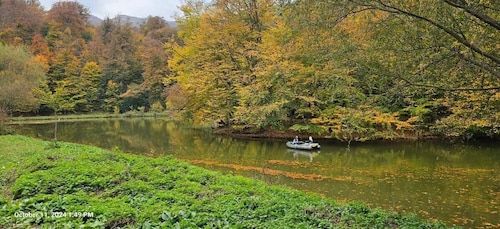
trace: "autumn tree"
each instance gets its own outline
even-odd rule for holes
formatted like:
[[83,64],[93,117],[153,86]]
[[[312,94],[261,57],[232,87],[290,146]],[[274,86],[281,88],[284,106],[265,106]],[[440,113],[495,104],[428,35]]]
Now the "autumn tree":
[[[143,82],[142,73],[142,67],[140,63],[138,48],[139,47],[140,35],[137,30],[133,28],[131,24],[127,22],[123,22],[119,19],[111,19],[107,18],[102,23],[98,29],[97,34],[102,42],[103,47],[101,56],[99,61],[102,69],[103,76],[104,96],[117,93],[120,95],[127,92],[129,85],[134,84],[138,85]],[[134,101],[138,98],[135,96],[130,96],[126,95],[117,101],[119,103],[113,106],[104,108],[107,110],[113,110],[116,105],[121,112],[137,108],[139,105]],[[114,100],[111,98],[103,98],[109,101]],[[108,88],[109,85],[113,85],[113,88]],[[108,89],[113,91],[108,93]]]
[[51,58],[51,53],[49,49],[48,43],[45,39],[41,34],[37,34],[33,37],[31,45],[30,44],[29,49],[38,61],[45,64],[47,66],[48,66],[50,58]]
[[86,88],[80,87],[82,80],[80,73],[84,63],[81,58],[84,52],[86,44],[89,39],[88,34],[89,27],[87,20],[89,14],[87,9],[78,2],[70,1],[60,1],[52,5],[46,16],[45,33],[44,39],[37,38],[36,46],[32,45],[34,51],[41,52],[45,52],[45,46],[47,46],[50,52],[48,56],[47,87],[45,93],[47,98],[57,97],[57,99],[47,99],[47,101],[62,101],[70,105],[57,107],[53,104],[51,107],[55,112],[66,111],[73,111],[83,109],[85,103],[87,102],[84,97],[84,91]]
[[197,51],[195,46],[186,46],[185,41],[191,40],[196,34],[200,26],[200,19],[207,7],[203,1],[195,0],[188,0],[180,8],[183,12],[183,16],[177,16],[176,21],[179,29],[177,41],[170,41],[165,44],[166,51],[173,57],[168,62],[169,67],[172,69],[172,73],[164,79],[164,84],[166,87],[166,104],[169,111],[174,117],[181,117],[187,119],[193,119],[193,113],[190,109],[186,109],[191,99],[189,98],[192,93],[189,86],[179,82],[179,79],[187,77],[192,68],[191,62],[186,60]]
[[164,78],[170,73],[168,64],[167,63],[170,58],[170,54],[164,49],[164,45],[167,41],[176,40],[176,30],[170,27],[162,17],[148,17],[145,23],[141,25],[140,30],[142,33],[143,41],[138,50],[143,71],[142,74],[143,82],[135,88],[131,88],[127,91],[130,96],[142,93],[147,101],[144,105],[147,110],[153,108],[157,111],[161,111],[166,108],[164,91],[166,87],[163,82]]
[[[498,19],[500,12],[493,1],[429,1],[419,2],[397,1],[349,1],[332,2],[332,7],[343,7],[335,14],[338,21],[368,13],[373,16],[364,26],[372,34],[369,45],[362,51],[371,55],[357,55],[355,62],[359,64],[355,74],[366,82],[387,82],[385,87],[379,84],[379,103],[393,111],[398,110],[406,117],[415,116],[415,124],[423,124],[427,127],[440,123],[435,131],[443,134],[460,135],[468,131],[491,135],[499,128],[497,124],[498,96],[500,90],[499,59],[500,54],[498,48],[500,37],[499,23]],[[373,87],[365,83],[363,87]]]
[[180,19],[179,24],[182,31],[179,35],[181,40],[181,45],[174,48],[174,58],[170,63],[178,75],[177,80],[183,91],[188,97],[187,104],[190,117],[197,123],[209,123],[216,121],[228,124],[236,120],[234,116],[243,88],[251,86],[255,76],[254,71],[259,61],[258,46],[261,42],[261,34],[266,26],[263,20],[266,11],[270,9],[271,1],[256,1],[222,0],[214,2],[210,7],[203,8],[198,2],[191,2],[190,7],[183,8],[186,17]]
[[281,128],[289,117],[289,105],[293,100],[294,94],[289,85],[300,65],[296,61],[291,60],[292,54],[290,47],[292,31],[276,13],[280,9],[267,2],[260,2],[260,8],[252,18],[260,20],[253,22],[260,24],[257,31],[258,35],[251,54],[253,64],[251,74],[240,84],[241,86],[238,91],[240,98],[234,117],[234,123],[246,127],[261,129],[266,128]]
[[30,44],[32,37],[39,33],[42,27],[43,19],[43,12],[39,1],[35,0],[2,0],[0,3],[0,41],[9,44]]
[[[285,123],[295,124],[292,129],[316,133],[329,133],[333,136],[350,141],[363,135],[368,138],[389,137],[411,130],[423,129],[436,131],[471,126],[495,130],[494,122],[498,97],[498,48],[497,12],[489,1],[467,4],[461,1],[420,2],[396,1],[361,1],[354,0],[336,1],[254,1],[220,0],[207,5],[191,0],[183,7],[184,17],[179,18],[179,43],[168,46],[174,58],[169,62],[176,77],[167,77],[165,81],[170,86],[168,96],[170,107],[198,123],[216,121],[245,127],[280,128]],[[475,104],[470,112],[465,109],[470,100]]]
[[82,69],[80,73],[80,80],[76,84],[78,88],[81,88],[80,95],[81,98],[80,103],[76,104],[77,110],[84,111],[91,111],[98,110],[101,106],[101,102],[99,99],[99,95],[98,86],[102,76],[102,71],[99,65],[95,62],[92,61],[85,64]]
[[90,14],[88,9],[80,3],[76,1],[60,1],[54,3],[51,8],[47,13],[47,22],[52,25],[56,27],[58,31],[63,31],[69,29],[73,38],[81,38],[90,39],[88,32],[88,23],[87,21]]
[[44,72],[44,65],[38,62],[22,47],[13,47],[0,44],[0,109],[7,113],[20,112],[29,112],[38,109],[39,101],[34,97],[33,90],[39,87],[45,79]]
[[15,47],[0,45],[0,77],[2,89],[0,91],[1,107],[11,112],[27,112],[37,108],[38,107],[38,103],[34,97],[32,91],[33,89],[38,87],[44,78],[44,69],[42,64],[33,60],[33,57],[22,47]]
[[[65,53],[69,53],[79,58],[84,51],[87,42],[91,39],[91,35],[89,25],[87,21],[89,14],[88,9],[79,3],[74,1],[61,1],[53,4],[51,9],[47,12],[46,21],[46,32],[45,39],[48,43],[51,51],[56,56],[60,52]],[[82,65],[85,63],[79,63]]]

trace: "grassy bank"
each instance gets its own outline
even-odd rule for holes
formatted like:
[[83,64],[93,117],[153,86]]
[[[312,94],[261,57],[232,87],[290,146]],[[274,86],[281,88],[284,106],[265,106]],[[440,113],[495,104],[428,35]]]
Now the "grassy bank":
[[[130,118],[139,117],[137,118],[144,117],[165,117],[169,115],[166,113],[147,112],[143,112],[135,111],[137,112],[118,113],[120,114],[110,113],[94,113],[78,114],[74,114],[58,115],[57,118],[59,120],[90,120],[95,119],[116,118]],[[9,118],[9,124],[26,123],[35,123],[48,121],[51,122],[55,120],[57,116],[28,116],[24,117],[22,116],[13,117]]]
[[21,136],[0,136],[0,228],[51,228],[76,228],[82,226],[86,228],[170,228],[174,227],[183,228],[353,228],[367,227],[376,228],[445,228],[441,223],[430,223],[412,216],[395,214],[370,209],[363,205],[354,203],[341,205],[329,199],[280,187],[269,186],[262,182],[246,178],[220,174],[184,163],[170,157],[154,158],[107,151],[96,147],[67,143],[59,143],[59,147],[54,147],[53,143]]

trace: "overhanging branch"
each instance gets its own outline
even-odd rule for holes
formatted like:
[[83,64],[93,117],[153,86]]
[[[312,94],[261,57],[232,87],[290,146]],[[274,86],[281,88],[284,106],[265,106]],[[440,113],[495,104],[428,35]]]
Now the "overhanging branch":
[[437,89],[443,91],[495,91],[493,90],[499,91],[500,89],[500,85],[499,87],[495,87],[475,88],[448,88],[435,85],[418,83],[411,82],[411,81],[403,77],[397,77],[399,78],[409,85],[413,86],[422,87],[432,88]]
[[[368,1],[358,0],[346,0],[362,8],[361,10],[358,9],[357,11],[371,10],[377,10],[393,14],[403,15],[409,17],[426,22],[444,32],[449,35],[455,40],[461,44],[468,48],[473,52],[485,58],[490,60],[494,66],[490,66],[484,63],[480,63],[464,56],[465,55],[457,55],[462,59],[479,67],[489,72],[496,77],[500,79],[500,73],[496,70],[496,66],[500,67],[500,58],[497,56],[487,52],[470,42],[464,37],[460,34],[445,26],[429,18],[402,9],[395,6],[390,5],[381,0]],[[475,12],[477,16],[481,16],[485,21],[488,17],[487,16],[478,14],[478,12],[470,8],[465,8],[472,11],[468,13],[472,14],[471,12]],[[493,27],[495,28],[500,26],[498,22],[494,20],[488,20]],[[454,1],[450,0],[444,0],[450,2],[449,4],[454,3],[461,0]],[[355,13],[356,11],[352,11],[350,12]]]
[[481,21],[487,24],[488,24],[498,30],[500,30],[500,22],[489,16],[483,12],[480,11],[471,7],[466,6],[468,3],[464,0],[444,0],[444,2],[451,6],[461,9],[468,13],[472,15]]
[[408,11],[403,10],[393,6],[388,5],[379,0],[378,2],[385,8],[379,7],[378,9],[385,12],[392,13],[401,14],[421,20],[427,22],[443,31],[465,46],[469,48],[475,52],[491,60],[500,66],[500,59],[495,56],[485,52],[476,46],[472,44],[465,39],[457,33],[446,27],[430,19],[413,13]]

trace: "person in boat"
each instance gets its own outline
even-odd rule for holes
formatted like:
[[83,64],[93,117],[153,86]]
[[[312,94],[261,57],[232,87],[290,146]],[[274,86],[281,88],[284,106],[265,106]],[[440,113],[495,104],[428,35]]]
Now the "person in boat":
[[309,136],[309,142],[312,143],[313,143],[313,139],[312,136]]
[[298,144],[299,143],[299,139],[298,136],[295,136],[295,137],[292,142],[294,144]]

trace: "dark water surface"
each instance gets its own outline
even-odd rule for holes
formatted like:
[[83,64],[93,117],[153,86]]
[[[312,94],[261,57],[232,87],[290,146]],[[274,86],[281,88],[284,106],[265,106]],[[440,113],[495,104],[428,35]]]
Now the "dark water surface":
[[[207,130],[192,129],[180,124],[159,119],[110,119],[105,120],[58,122],[58,140],[87,144],[109,149],[118,148],[126,152],[158,157],[169,155],[212,170],[242,175],[263,180],[269,183],[283,185],[310,192],[316,193],[341,201],[354,201],[363,202],[372,207],[379,207],[386,210],[413,213],[425,218],[441,220],[450,225],[456,225],[468,228],[473,227],[500,228],[500,146],[499,142],[480,145],[452,144],[445,142],[387,143],[355,144],[348,150],[344,144],[323,141],[321,151],[308,152],[288,150],[282,140],[244,140],[215,135]],[[53,138],[54,130],[54,123],[14,125],[18,133],[49,140]]]

